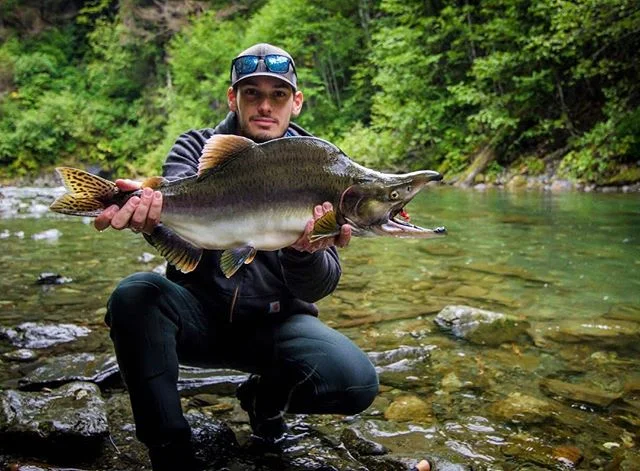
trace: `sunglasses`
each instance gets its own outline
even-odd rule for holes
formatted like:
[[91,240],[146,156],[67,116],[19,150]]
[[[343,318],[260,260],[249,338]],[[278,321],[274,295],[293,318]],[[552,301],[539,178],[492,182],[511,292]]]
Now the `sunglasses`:
[[270,54],[264,56],[250,55],[242,56],[235,58],[232,62],[232,70],[234,67],[238,76],[249,74],[256,71],[260,61],[262,59],[268,72],[280,74],[286,74],[291,66],[295,74],[295,67],[291,59],[285,56],[276,54]]

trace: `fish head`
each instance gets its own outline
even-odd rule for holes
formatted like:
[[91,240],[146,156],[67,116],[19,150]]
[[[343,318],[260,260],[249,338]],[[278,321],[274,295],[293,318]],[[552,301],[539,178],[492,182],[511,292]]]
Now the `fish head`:
[[430,238],[446,235],[446,230],[443,226],[435,229],[427,229],[410,223],[404,207],[430,182],[442,180],[441,173],[429,170],[425,170],[397,175],[377,173],[367,180],[356,183],[345,190],[340,198],[339,213],[343,223],[349,224],[353,229],[353,234],[357,236],[380,235],[397,237]]

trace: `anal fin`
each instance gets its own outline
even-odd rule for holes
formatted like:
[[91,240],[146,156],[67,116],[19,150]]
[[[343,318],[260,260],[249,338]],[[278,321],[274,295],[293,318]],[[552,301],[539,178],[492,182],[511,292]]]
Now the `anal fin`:
[[246,246],[234,249],[227,249],[222,253],[220,261],[220,267],[224,275],[228,278],[234,275],[243,264],[250,264],[255,257],[257,250],[251,246]]
[[184,273],[188,273],[194,270],[197,266],[201,258],[203,250],[187,241],[166,226],[159,224],[150,235],[144,234],[144,238],[171,264]]
[[327,238],[334,237],[340,234],[340,226],[337,224],[335,211],[329,211],[317,220],[316,220],[312,231],[308,238],[311,243]]

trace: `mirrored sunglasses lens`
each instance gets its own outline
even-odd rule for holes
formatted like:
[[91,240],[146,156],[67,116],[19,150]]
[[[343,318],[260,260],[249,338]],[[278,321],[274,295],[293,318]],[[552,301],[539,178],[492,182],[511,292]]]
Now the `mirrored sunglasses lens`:
[[287,57],[279,55],[267,55],[264,60],[268,70],[275,73],[279,73],[283,74],[289,71],[289,67],[290,61]]
[[246,56],[238,58],[234,63],[234,66],[237,73],[241,75],[251,73],[256,70],[258,64],[259,58],[255,56]]

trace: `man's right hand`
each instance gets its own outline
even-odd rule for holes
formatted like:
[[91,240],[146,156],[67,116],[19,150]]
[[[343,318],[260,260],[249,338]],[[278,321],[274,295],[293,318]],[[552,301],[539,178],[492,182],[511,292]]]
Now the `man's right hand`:
[[[132,196],[121,209],[117,205],[113,205],[105,209],[94,221],[94,227],[101,232],[109,227],[119,230],[129,228],[135,232],[143,232],[149,234],[153,231],[154,227],[159,223],[162,206],[162,194],[149,188],[145,188],[141,196]],[[141,187],[140,183],[132,180],[122,179],[115,180],[115,183],[121,191],[135,191]]]

